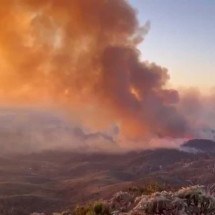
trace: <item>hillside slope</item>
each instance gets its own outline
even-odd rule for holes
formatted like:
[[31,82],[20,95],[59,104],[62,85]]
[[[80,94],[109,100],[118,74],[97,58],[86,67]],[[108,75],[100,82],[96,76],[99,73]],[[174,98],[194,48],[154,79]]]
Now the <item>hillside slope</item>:
[[[190,153],[174,149],[159,149],[152,150],[119,154],[87,153],[55,152],[46,152],[20,156],[1,157],[0,162],[0,210],[6,210],[5,215],[20,215],[20,210],[23,215],[28,215],[34,211],[45,212],[61,211],[66,208],[98,199],[108,199],[115,193],[120,190],[125,190],[130,187],[146,184],[150,182],[154,182],[160,184],[165,187],[179,188],[183,186],[198,184],[208,185],[214,183],[215,179],[215,157],[213,153]],[[13,213],[9,212],[13,207]]]

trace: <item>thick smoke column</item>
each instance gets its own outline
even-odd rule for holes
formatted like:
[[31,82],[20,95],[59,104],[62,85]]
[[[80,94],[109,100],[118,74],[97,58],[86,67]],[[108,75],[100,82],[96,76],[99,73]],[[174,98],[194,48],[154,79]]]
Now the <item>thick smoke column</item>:
[[0,0],[0,81],[0,98],[3,103],[42,105],[56,105],[76,112],[80,119],[88,125],[98,128],[104,127],[114,122],[121,128],[122,134],[132,139],[155,137],[184,137],[189,130],[186,120],[177,110],[179,99],[178,91],[166,88],[169,77],[167,70],[153,63],[140,62],[140,53],[137,46],[150,26],[148,22],[144,27],[139,26],[135,12],[125,0],[13,0]]

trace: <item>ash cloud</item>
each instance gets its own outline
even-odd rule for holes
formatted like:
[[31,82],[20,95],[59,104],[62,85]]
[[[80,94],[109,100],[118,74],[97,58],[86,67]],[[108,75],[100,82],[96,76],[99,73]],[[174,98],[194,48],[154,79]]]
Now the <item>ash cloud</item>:
[[115,133],[111,131],[97,132],[93,132],[84,127],[77,122],[72,122],[71,120],[67,120],[66,116],[60,113],[42,110],[13,108],[14,109],[4,109],[0,108],[0,144],[1,150],[0,155],[8,154],[27,153],[31,153],[52,150],[59,150],[63,151],[68,150],[82,152],[91,152],[104,151],[108,152],[119,151],[119,147],[116,143],[114,137],[115,137]]
[[190,138],[199,138],[215,140],[215,125],[214,121],[215,117],[215,93],[213,92],[212,92],[208,94],[202,94],[198,89],[194,88],[189,88],[191,89],[184,89],[180,91],[181,93],[181,97],[180,102],[178,106],[180,112],[185,116],[186,116],[187,120],[191,126],[190,127]]
[[115,123],[119,128],[121,138],[133,141],[144,141],[154,138],[183,138],[188,136],[193,132],[190,125],[192,120],[185,114],[187,110],[181,107],[181,102],[178,90],[166,87],[170,78],[167,69],[153,63],[139,60],[141,54],[138,45],[150,29],[150,21],[143,26],[139,25],[135,10],[124,0],[89,0],[85,1],[75,0],[22,0],[12,1],[0,0],[0,26],[1,30],[0,37],[0,98],[1,104],[14,105],[24,105],[54,107],[69,112],[83,124],[95,131],[91,136],[79,131],[79,135],[84,139],[91,138],[95,135],[112,142],[113,140],[100,132]]

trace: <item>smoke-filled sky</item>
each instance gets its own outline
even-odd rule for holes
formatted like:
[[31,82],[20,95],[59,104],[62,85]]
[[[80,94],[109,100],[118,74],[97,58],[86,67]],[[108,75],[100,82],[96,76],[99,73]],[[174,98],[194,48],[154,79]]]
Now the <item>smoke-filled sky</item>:
[[151,29],[144,43],[142,44],[141,49],[145,58],[152,60],[168,68],[171,75],[171,82],[176,86],[190,87],[188,86],[199,87],[203,91],[207,91],[215,87],[215,60],[215,45],[214,41],[215,35],[215,1],[207,0],[181,0],[177,1],[167,0],[129,0],[139,13],[139,20],[143,23],[147,20],[151,20]]
[[[78,128],[78,134],[84,137],[98,136],[106,140],[114,140],[111,135],[118,136],[121,142],[146,144],[148,140],[156,138],[180,138],[195,137],[199,135],[197,131],[204,129],[212,131],[213,127],[210,122],[214,115],[214,104],[212,95],[204,97],[197,91],[178,90],[173,84],[177,82],[175,75],[172,82],[171,75],[178,72],[171,65],[169,70],[166,55],[161,53],[169,53],[174,61],[181,63],[180,57],[171,54],[170,43],[175,40],[180,40],[176,35],[172,34],[173,40],[162,41],[164,34],[157,32],[156,37],[159,42],[159,46],[152,45],[155,36],[152,29],[154,19],[150,20],[151,16],[147,17],[147,13],[139,21],[136,9],[126,0],[26,0],[0,0],[0,102],[2,106],[16,109],[28,106],[32,110],[28,113],[34,113],[35,109],[57,110],[68,114],[72,122],[76,122],[85,128]],[[181,74],[188,74],[189,65],[198,63],[195,59],[185,58],[189,63]],[[164,26],[162,31],[170,34],[169,30]],[[142,1],[141,5],[136,4],[140,10],[144,5]],[[155,50],[160,50],[154,55],[149,55]],[[184,52],[192,50],[184,46]],[[151,7],[146,1],[146,10]],[[175,50],[180,45],[175,41]],[[28,118],[29,124],[35,123]],[[150,46],[150,37],[152,33],[152,42]],[[197,75],[193,71],[193,80]],[[191,85],[193,81],[187,77]],[[162,14],[163,2],[160,10]],[[157,28],[156,22],[153,28]],[[186,57],[182,54],[181,59]],[[148,51],[151,45],[151,52]],[[205,115],[206,111],[210,115]]]

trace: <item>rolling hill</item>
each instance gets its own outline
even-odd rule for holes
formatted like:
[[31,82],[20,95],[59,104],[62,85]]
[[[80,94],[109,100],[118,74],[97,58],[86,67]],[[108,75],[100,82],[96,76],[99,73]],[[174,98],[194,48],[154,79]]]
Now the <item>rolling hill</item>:
[[[23,215],[28,214],[35,211],[40,212],[47,212],[60,211],[66,208],[98,199],[109,199],[116,191],[127,189],[133,186],[140,186],[148,183],[155,182],[164,186],[168,186],[177,188],[190,185],[199,184],[212,184],[215,180],[215,157],[213,152],[207,153],[189,153],[182,150],[172,149],[158,149],[124,153],[77,153],[61,151],[49,151],[38,153],[33,153],[26,155],[20,155],[2,156],[0,160],[0,211],[5,211],[5,214],[19,215],[21,210]],[[193,140],[185,144],[185,146],[199,147],[199,141]],[[200,140],[202,144],[201,149],[204,150],[204,140]],[[206,140],[205,148],[208,148],[208,141]]]

